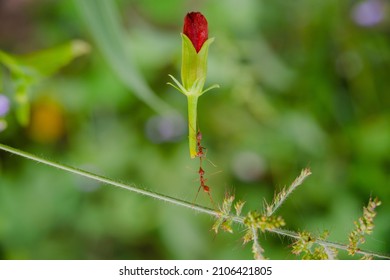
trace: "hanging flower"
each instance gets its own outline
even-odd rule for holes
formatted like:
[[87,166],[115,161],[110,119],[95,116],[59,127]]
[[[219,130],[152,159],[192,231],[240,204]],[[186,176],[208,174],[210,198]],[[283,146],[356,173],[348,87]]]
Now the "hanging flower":
[[197,117],[197,102],[199,97],[207,91],[220,86],[214,85],[204,90],[203,89],[206,80],[207,70],[207,59],[209,46],[214,40],[214,38],[208,38],[208,24],[206,18],[199,12],[191,12],[186,15],[184,19],[182,38],[182,52],[181,83],[171,75],[170,76],[174,82],[174,84],[168,83],[187,96],[188,101],[189,135],[190,155],[192,159],[197,156],[196,147],[196,139],[197,127],[196,123]]

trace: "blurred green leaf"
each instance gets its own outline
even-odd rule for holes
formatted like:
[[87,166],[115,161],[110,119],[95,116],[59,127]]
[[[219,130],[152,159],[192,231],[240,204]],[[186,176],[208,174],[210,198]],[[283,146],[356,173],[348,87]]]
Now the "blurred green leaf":
[[77,57],[89,53],[90,47],[86,42],[79,40],[73,40],[75,41],[68,42],[62,45],[39,51],[26,55],[17,57],[18,64],[29,67],[37,71],[40,75],[44,76],[48,76],[52,75],[57,72],[60,68],[64,67]]
[[16,103],[16,117],[18,121],[22,126],[26,126],[29,124],[30,112],[29,93],[33,85],[39,82],[41,78],[50,76],[57,72],[61,68],[68,64],[77,57],[85,54],[89,52],[90,48],[88,44],[79,40],[74,40],[62,45],[39,51],[29,54],[20,56],[8,54],[0,50],[0,63],[10,70],[11,76],[11,81],[14,93],[14,99]]
[[127,37],[123,28],[120,23],[118,11],[114,1],[96,0],[87,0],[83,1],[74,1],[89,29],[93,37],[106,60],[113,70],[125,85],[137,96],[155,111],[161,114],[172,112],[172,108],[155,94],[149,86],[143,77],[138,71],[133,59],[132,55],[128,50],[125,38]]

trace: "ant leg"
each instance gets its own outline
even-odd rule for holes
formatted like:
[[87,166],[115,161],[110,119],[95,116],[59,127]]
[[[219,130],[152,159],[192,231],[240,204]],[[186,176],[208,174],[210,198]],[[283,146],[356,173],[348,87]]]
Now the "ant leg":
[[197,191],[195,198],[193,202],[193,205],[195,205],[195,203],[199,194],[200,190],[202,187],[202,185],[200,185]]

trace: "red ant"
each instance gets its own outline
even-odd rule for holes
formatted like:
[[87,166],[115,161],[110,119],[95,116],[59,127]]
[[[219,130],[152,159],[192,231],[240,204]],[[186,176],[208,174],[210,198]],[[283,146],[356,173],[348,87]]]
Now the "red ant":
[[214,208],[216,208],[215,204],[212,198],[210,191],[210,187],[205,184],[207,180],[204,176],[205,172],[202,167],[202,161],[205,156],[204,149],[206,149],[202,146],[201,145],[202,135],[200,131],[201,130],[198,130],[197,137],[197,146],[198,150],[196,156],[199,157],[200,163],[200,167],[198,172],[199,176],[200,185],[197,192],[194,202],[194,204],[196,200],[200,190],[202,188],[205,193],[207,193]]
[[200,131],[199,129],[196,137],[197,141],[197,145],[198,151],[196,156],[200,158],[201,161],[203,156],[204,158],[205,154],[203,152],[204,147],[201,146],[202,135]]
[[200,167],[202,164],[202,159],[205,158],[207,159],[207,160],[212,166],[217,167],[213,162],[208,159],[206,157],[206,153],[202,150],[207,149],[202,146],[201,145],[202,135],[200,131],[199,129],[196,137],[197,141],[197,145],[198,151],[196,155],[196,157],[199,157],[200,161]]

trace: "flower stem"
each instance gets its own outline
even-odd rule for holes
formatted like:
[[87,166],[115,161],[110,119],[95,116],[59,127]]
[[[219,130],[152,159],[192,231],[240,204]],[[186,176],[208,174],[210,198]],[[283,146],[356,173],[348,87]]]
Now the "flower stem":
[[188,120],[189,128],[188,126],[189,134],[189,144],[190,156],[191,158],[195,158],[197,154],[197,141],[196,137],[197,131],[197,108],[198,96],[196,95],[190,94],[187,96],[188,104]]

